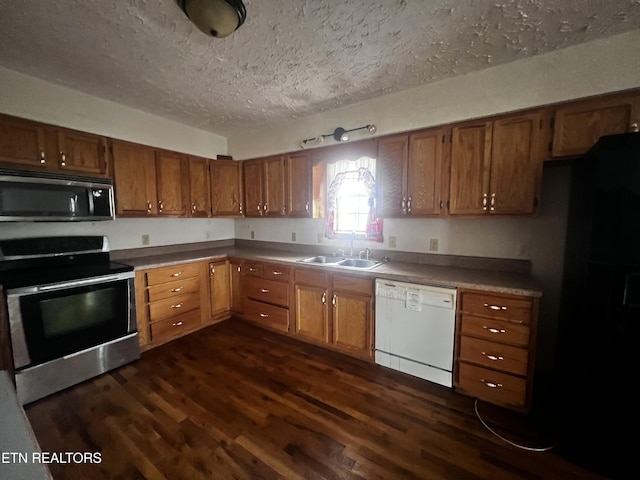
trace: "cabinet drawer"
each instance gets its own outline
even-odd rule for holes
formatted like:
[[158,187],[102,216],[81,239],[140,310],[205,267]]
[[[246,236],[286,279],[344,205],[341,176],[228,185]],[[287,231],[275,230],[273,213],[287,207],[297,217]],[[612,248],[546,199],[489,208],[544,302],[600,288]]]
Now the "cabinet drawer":
[[530,298],[524,297],[519,298],[496,296],[478,293],[472,293],[464,292],[462,296],[462,311],[468,313],[496,318],[516,323],[521,323],[526,324],[530,323],[532,311],[532,302]]
[[461,362],[459,365],[458,378],[458,387],[463,390],[468,394],[487,401],[520,406],[525,405],[526,401],[526,382],[524,379],[507,374],[488,369],[466,364]]
[[159,284],[148,288],[148,302],[154,302],[162,299],[175,297],[181,295],[195,293],[199,293],[200,285],[199,277],[192,277],[170,282]]
[[156,341],[180,336],[187,332],[196,328],[201,324],[201,313],[199,309],[197,309],[172,318],[168,318],[150,325],[151,337],[151,341]]
[[268,279],[276,280],[282,282],[288,282],[290,278],[291,274],[291,270],[289,267],[274,265],[265,264],[263,267],[263,278]]
[[248,320],[279,331],[284,333],[288,332],[289,326],[289,310],[285,308],[271,305],[249,299],[245,299],[244,306],[244,317]]
[[526,375],[528,364],[528,351],[525,349],[469,337],[461,336],[460,341],[460,360],[473,363],[519,375]]
[[334,290],[339,291],[357,293],[365,295],[373,295],[373,281],[370,279],[361,278],[343,275],[333,275],[332,285]]
[[528,347],[529,341],[530,330],[528,326],[494,319],[478,317],[471,315],[463,314],[461,324],[461,334],[482,338],[491,341],[503,343],[523,347]]
[[298,283],[312,286],[328,288],[329,284],[329,275],[325,272],[319,270],[311,269],[296,269],[294,275],[295,279],[295,283]]
[[262,277],[263,275],[264,268],[263,264],[253,263],[245,263],[244,266],[243,271],[245,275],[258,277]]
[[200,264],[196,263],[187,263],[185,264],[176,265],[149,270],[146,274],[147,285],[150,286],[185,278],[190,277],[198,277],[200,269]]
[[200,297],[198,293],[178,296],[153,302],[149,304],[149,316],[150,322],[154,322],[178,315],[188,311],[200,308]]
[[253,299],[286,307],[289,308],[289,293],[290,289],[288,284],[270,280],[248,277],[244,284],[244,288],[245,296]]

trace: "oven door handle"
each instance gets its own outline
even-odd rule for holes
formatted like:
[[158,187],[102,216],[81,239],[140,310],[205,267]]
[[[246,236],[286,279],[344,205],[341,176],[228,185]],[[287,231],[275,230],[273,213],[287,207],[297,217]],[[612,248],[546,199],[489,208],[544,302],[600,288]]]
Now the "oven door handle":
[[99,276],[65,282],[50,284],[12,289],[7,291],[7,295],[28,294],[44,292],[84,286],[92,285],[114,281],[128,280],[134,278],[134,272],[124,272],[119,274]]

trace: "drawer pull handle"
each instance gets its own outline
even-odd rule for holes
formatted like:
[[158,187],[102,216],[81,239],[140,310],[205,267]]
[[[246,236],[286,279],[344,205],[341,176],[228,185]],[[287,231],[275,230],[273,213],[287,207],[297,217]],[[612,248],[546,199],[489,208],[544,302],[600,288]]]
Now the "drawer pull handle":
[[174,323],[173,322],[172,326],[177,327],[184,325],[182,321],[179,321]]
[[268,289],[262,288],[260,291],[263,293],[269,293],[270,290]]
[[182,273],[181,271],[177,272],[176,272],[172,274],[171,273],[171,277],[177,277],[183,274]]
[[183,289],[182,285],[181,287],[178,287],[171,290],[171,292],[175,292],[173,293],[179,292]]
[[482,379],[480,381],[488,387],[491,388],[502,388],[503,385],[499,383],[495,383]]
[[498,356],[490,354],[488,354],[485,352],[481,352],[483,356],[487,357],[489,360],[496,361],[500,361],[504,360],[504,357],[498,355]]
[[269,315],[264,313],[261,313],[259,314],[261,318],[269,318]]
[[282,272],[278,271],[273,271],[272,274],[276,276],[282,275]]
[[322,295],[321,300],[322,304],[326,305],[326,293],[325,291]]
[[494,305],[485,303],[484,306],[484,307],[497,311],[501,310],[503,311],[507,310],[507,307],[505,306]]
[[177,304],[172,305],[171,309],[172,308],[182,308],[184,305],[184,303],[182,302]]
[[486,326],[483,326],[482,328],[489,331],[491,333],[495,333],[493,334],[500,333],[506,333],[506,330],[504,329],[498,329]]

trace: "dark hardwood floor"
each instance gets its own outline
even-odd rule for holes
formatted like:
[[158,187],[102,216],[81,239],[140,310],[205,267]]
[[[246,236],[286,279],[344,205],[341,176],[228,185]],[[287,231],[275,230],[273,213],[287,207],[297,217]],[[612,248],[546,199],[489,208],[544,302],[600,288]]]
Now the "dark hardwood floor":
[[229,320],[142,354],[141,360],[27,406],[26,412],[44,452],[101,452],[100,464],[50,464],[54,479],[277,479],[319,479],[323,478],[358,479],[591,479],[601,478],[560,458],[553,450],[541,453],[525,451],[506,444],[483,427],[474,414],[474,400],[434,384],[320,349],[252,326],[241,321]]

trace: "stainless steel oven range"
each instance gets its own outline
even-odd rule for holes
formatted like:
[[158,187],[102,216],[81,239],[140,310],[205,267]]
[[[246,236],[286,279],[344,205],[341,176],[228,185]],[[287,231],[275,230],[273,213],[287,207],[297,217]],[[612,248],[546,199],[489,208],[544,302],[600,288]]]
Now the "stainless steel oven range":
[[29,403],[137,359],[140,355],[136,318],[133,267],[109,261],[108,238],[100,236],[78,236],[74,237],[52,237],[0,240],[0,280],[5,290],[17,394],[22,404]]

